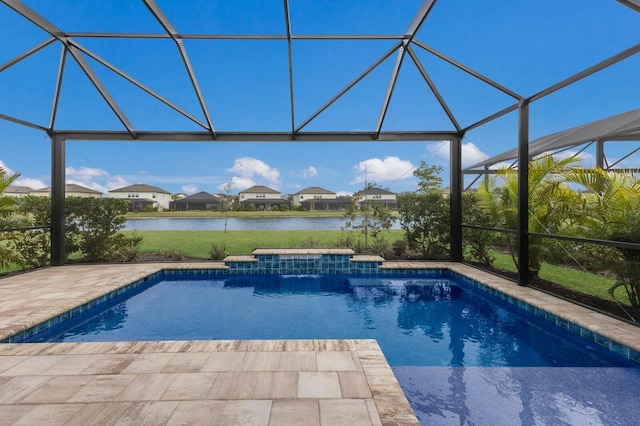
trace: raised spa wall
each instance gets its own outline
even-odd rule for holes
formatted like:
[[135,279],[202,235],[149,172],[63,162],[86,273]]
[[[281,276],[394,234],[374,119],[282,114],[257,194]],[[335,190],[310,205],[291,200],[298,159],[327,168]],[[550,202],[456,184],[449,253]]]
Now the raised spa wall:
[[255,249],[251,255],[237,256],[229,256],[223,260],[231,274],[378,274],[384,261],[383,257],[368,255],[356,255],[352,249]]

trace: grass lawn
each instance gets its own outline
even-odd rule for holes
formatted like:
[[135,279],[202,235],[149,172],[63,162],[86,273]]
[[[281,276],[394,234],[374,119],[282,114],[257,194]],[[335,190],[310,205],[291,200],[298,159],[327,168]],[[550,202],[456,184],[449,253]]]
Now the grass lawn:
[[[335,247],[336,242],[350,235],[354,239],[363,237],[359,231],[322,230],[286,231],[256,231],[252,230],[248,231],[200,231],[136,231],[131,233],[144,236],[140,248],[141,253],[178,251],[189,257],[196,257],[206,259],[210,257],[210,244],[225,245],[228,255],[249,254],[256,248],[281,248],[300,247],[311,241],[323,247]],[[391,230],[383,233],[390,243],[403,238],[403,230]]]
[[[540,278],[560,285],[566,288],[588,294],[593,295],[605,300],[614,300],[609,293],[608,290],[614,285],[615,281],[609,278],[596,274],[587,272],[577,269],[543,263],[539,275]],[[495,259],[493,266],[506,271],[513,272],[517,271],[514,263],[510,255],[497,252],[491,252]],[[621,289],[616,294],[618,301],[626,304],[630,304],[626,295]]]

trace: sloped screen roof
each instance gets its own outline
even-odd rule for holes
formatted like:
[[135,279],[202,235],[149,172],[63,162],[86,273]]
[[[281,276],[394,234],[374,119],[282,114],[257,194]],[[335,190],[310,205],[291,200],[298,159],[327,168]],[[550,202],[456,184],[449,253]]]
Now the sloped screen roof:
[[[640,108],[631,111],[571,128],[536,139],[529,144],[529,156],[535,156],[547,152],[599,140],[615,140],[640,141]],[[515,148],[470,166],[464,170],[471,170],[487,166],[492,166],[498,163],[518,158],[518,149]]]
[[[441,140],[479,125],[485,117],[516,109],[518,101],[534,91],[516,80],[518,70],[500,79],[493,79],[438,48],[464,34],[467,39],[479,38],[485,28],[457,28],[455,17],[469,5],[458,0],[370,0],[317,2],[280,0],[194,1],[146,0],[125,2],[73,0],[54,2],[46,0],[0,0],[3,27],[12,29],[3,38],[7,48],[0,59],[0,74],[34,64],[39,77],[16,82],[29,90],[28,107],[19,99],[0,108],[0,118],[72,139],[203,140]],[[484,88],[483,95],[470,100],[447,97],[449,82],[461,77]],[[495,54],[495,60],[516,65],[486,44],[486,56]],[[344,107],[343,100],[358,93],[358,108]],[[395,98],[398,91],[415,96],[409,104]],[[638,45],[621,52],[616,61],[637,53]],[[637,0],[618,0],[622,4],[640,12]],[[432,74],[439,66],[447,66],[438,83]],[[519,16],[502,19],[505,23]],[[580,72],[579,64],[571,72]]]

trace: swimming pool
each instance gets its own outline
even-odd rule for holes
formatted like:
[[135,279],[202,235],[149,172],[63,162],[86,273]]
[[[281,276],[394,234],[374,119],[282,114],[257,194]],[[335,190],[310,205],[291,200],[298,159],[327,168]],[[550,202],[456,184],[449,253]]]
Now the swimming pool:
[[438,275],[367,276],[363,275],[237,275],[202,273],[202,274],[159,276],[28,339],[27,341],[94,341],[248,339],[377,339],[391,366],[510,367],[609,367],[634,365],[630,361],[517,306],[505,302],[450,274]]

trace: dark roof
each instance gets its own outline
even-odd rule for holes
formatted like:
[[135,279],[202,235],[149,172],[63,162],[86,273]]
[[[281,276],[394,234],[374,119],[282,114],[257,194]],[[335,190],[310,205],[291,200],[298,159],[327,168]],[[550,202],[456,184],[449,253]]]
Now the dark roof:
[[336,194],[336,193],[317,186],[312,186],[314,187],[309,187],[302,190],[294,194],[294,195],[303,194]]
[[239,192],[241,193],[265,193],[280,194],[280,192],[265,186],[256,185],[246,189],[242,191]]
[[359,193],[365,195],[376,194],[395,195],[393,192],[386,189],[381,188],[377,187],[372,187],[366,189]]
[[[65,193],[72,192],[81,193],[102,194],[101,192],[79,185],[75,184],[65,184]],[[42,193],[51,193],[51,187],[46,187],[40,189],[34,190],[31,192]]]
[[132,185],[116,189],[109,191],[109,193],[124,192],[154,192],[170,194],[171,193],[167,191],[158,187],[144,184],[135,184]]
[[222,203],[221,199],[205,191],[202,191],[174,201],[176,203],[202,202]]

